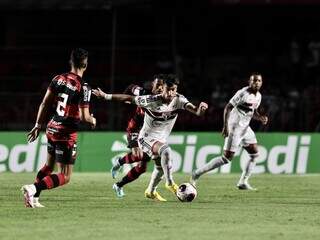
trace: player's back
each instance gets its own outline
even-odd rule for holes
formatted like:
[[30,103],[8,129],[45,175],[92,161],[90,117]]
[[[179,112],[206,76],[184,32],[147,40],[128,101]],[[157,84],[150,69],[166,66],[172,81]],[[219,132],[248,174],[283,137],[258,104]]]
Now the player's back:
[[48,89],[53,92],[55,96],[55,111],[50,121],[47,126],[48,133],[71,133],[76,132],[80,119],[79,106],[83,104],[83,105],[87,105],[89,101],[83,101],[86,99],[90,99],[90,90],[88,85],[82,82],[81,77],[71,72],[56,76],[52,81]]

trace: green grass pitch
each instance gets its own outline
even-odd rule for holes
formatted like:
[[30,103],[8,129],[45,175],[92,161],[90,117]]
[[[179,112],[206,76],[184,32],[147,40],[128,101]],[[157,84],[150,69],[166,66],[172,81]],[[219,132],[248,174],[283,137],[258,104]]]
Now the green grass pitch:
[[[198,197],[193,203],[181,203],[170,193],[165,190],[162,182],[159,191],[169,201],[165,203],[156,202],[144,198],[143,194],[148,182],[150,174],[143,175],[135,182],[125,187],[126,197],[118,200],[111,188],[113,181],[108,173],[75,173],[69,185],[42,193],[41,202],[47,207],[40,209],[28,209],[24,207],[22,195],[19,189],[23,184],[31,183],[34,178],[35,174],[26,174],[0,173],[0,240],[19,239],[46,240],[53,239],[57,240],[68,239],[84,240],[93,239],[109,239],[113,240],[122,239],[138,240],[145,239],[173,240],[186,239],[206,239],[210,240],[227,239],[263,239],[286,239],[295,240],[320,239],[320,175],[255,175],[252,179],[252,184],[259,189],[255,192],[239,191],[234,187],[239,175],[206,175],[201,178],[198,184]],[[177,183],[186,182],[190,176],[181,174],[174,174]]]

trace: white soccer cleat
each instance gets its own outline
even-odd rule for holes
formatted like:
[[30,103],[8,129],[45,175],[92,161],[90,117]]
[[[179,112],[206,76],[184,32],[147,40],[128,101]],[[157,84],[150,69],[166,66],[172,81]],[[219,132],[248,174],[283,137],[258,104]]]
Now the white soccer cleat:
[[249,183],[238,183],[237,186],[238,189],[241,190],[247,190],[256,191],[257,189],[252,187]]
[[46,207],[39,202],[39,197],[34,197],[33,199],[33,203],[35,208],[41,208]]
[[114,191],[115,191],[118,198],[122,198],[126,195],[125,194],[122,187],[119,187],[115,182],[112,187]]
[[34,204],[34,197],[33,197],[36,192],[36,188],[35,185],[31,184],[32,185],[26,185],[22,186],[21,190],[24,196],[25,206],[25,207],[29,208],[33,208],[35,207]]

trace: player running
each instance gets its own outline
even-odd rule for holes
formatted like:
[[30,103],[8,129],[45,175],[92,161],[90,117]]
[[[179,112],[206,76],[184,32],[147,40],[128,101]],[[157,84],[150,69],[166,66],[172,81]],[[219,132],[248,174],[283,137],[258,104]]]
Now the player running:
[[[127,135],[128,147],[132,150],[123,157],[118,158],[114,164],[111,170],[112,177],[115,178],[122,165],[137,162],[139,164],[131,168],[127,174],[119,181],[113,185],[113,189],[115,190],[117,197],[121,198],[125,195],[123,190],[123,186],[135,180],[142,174],[146,171],[148,161],[150,161],[150,157],[139,148],[138,143],[138,134],[141,129],[143,124],[144,114],[144,109],[138,106],[137,105],[134,115],[130,119],[128,123],[127,129]],[[133,84],[128,87],[124,93],[137,96],[144,95],[149,93],[154,95],[162,93],[163,87],[163,80],[166,75],[160,74],[154,76],[152,83],[151,91]],[[155,199],[161,201],[167,201],[156,191],[152,194],[144,194],[148,198]],[[161,164],[158,163],[155,167],[161,168]]]
[[223,137],[225,137],[224,150],[224,154],[214,158],[204,166],[194,171],[191,177],[191,183],[195,185],[200,176],[207,172],[230,162],[239,146],[242,146],[248,152],[250,159],[244,169],[237,185],[238,188],[244,190],[257,190],[249,185],[248,180],[256,163],[255,160],[258,156],[257,140],[255,134],[249,125],[252,118],[259,121],[264,125],[268,123],[268,117],[262,115],[258,112],[258,108],[261,102],[261,95],[259,91],[262,85],[262,76],[258,73],[253,73],[249,79],[249,86],[240,89],[231,99],[224,109],[224,124],[222,132]]
[[[177,118],[179,109],[184,109],[198,116],[202,116],[208,107],[207,103],[201,102],[198,107],[195,106],[187,100],[184,96],[177,93],[179,81],[174,75],[168,75],[164,82],[162,94],[155,95],[135,96],[120,94],[106,94],[99,88],[92,91],[94,95],[100,98],[125,102],[126,101],[130,101],[141,107],[145,108],[145,112],[144,123],[138,138],[139,147],[150,156],[159,156],[161,160],[161,164],[166,183],[166,188],[175,194],[178,187],[173,180],[172,171],[172,164],[171,149],[167,142],[168,136],[169,136]],[[148,187],[146,191],[148,193],[153,193],[161,179],[162,173],[155,168]]]
[[[24,195],[25,202],[25,206],[30,208],[43,207],[39,202],[39,196],[42,190],[50,189],[67,184],[70,180],[76,158],[77,144],[76,146],[77,136],[77,130],[79,122],[82,121],[91,124],[93,129],[96,125],[96,119],[90,114],[89,109],[91,90],[88,84],[83,82],[82,77],[87,67],[88,61],[88,51],[79,48],[72,51],[70,61],[71,67],[71,71],[54,77],[48,88],[40,106],[37,115],[36,123],[33,129],[27,135],[28,142],[33,142],[39,135],[39,133],[50,113],[51,108],[55,106],[55,111],[51,119],[47,125],[46,134],[48,140],[47,157],[47,161],[43,168],[39,170],[34,184],[24,185],[21,189]],[[55,162],[58,168],[58,173],[52,174]]]

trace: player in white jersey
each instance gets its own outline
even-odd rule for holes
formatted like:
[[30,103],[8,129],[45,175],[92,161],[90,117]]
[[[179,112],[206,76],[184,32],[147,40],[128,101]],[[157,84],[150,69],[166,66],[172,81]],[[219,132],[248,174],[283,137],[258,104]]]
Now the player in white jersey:
[[186,110],[198,116],[202,116],[208,107],[207,103],[201,102],[198,107],[195,106],[187,100],[184,96],[177,93],[177,89],[179,81],[175,76],[169,74],[164,80],[163,93],[158,95],[133,96],[121,94],[106,94],[99,88],[92,91],[92,93],[98,97],[102,97],[107,100],[130,101],[144,108],[145,110],[144,124],[139,134],[138,143],[139,141],[139,147],[150,156],[159,156],[161,159],[161,164],[162,170],[155,168],[152,174],[149,185],[146,191],[146,195],[154,192],[163,175],[164,175],[166,182],[166,188],[175,194],[178,187],[174,182],[172,175],[172,164],[171,149],[167,142],[167,139],[170,134],[178,115],[177,111],[180,109]]
[[249,79],[249,86],[240,89],[231,99],[224,109],[224,126],[221,134],[225,137],[224,150],[224,154],[213,159],[203,167],[196,170],[192,173],[191,182],[194,186],[201,175],[207,172],[230,162],[239,146],[241,146],[248,152],[250,159],[244,169],[237,185],[238,188],[244,190],[256,190],[247,182],[255,165],[255,160],[258,155],[257,140],[255,135],[249,124],[252,118],[259,121],[263,124],[267,124],[268,120],[267,116],[263,116],[258,112],[258,108],[261,102],[261,95],[259,91],[262,85],[262,76],[258,73],[253,73]]

